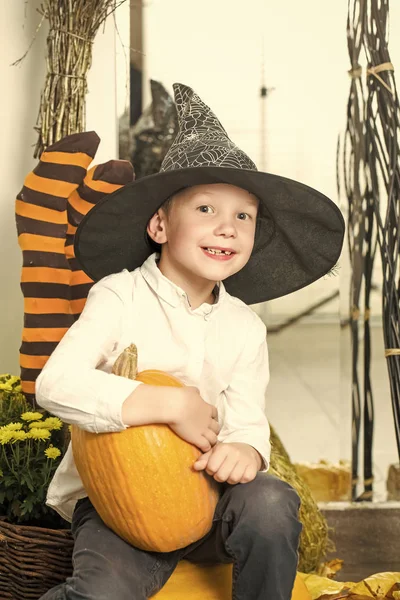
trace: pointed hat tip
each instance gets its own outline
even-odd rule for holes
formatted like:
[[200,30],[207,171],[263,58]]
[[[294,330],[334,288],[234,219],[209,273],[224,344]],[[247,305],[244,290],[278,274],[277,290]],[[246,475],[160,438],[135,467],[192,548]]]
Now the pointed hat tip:
[[192,91],[193,93],[193,89],[189,86],[185,84],[177,82],[173,84],[174,93],[175,92],[179,90],[184,91],[182,90]]

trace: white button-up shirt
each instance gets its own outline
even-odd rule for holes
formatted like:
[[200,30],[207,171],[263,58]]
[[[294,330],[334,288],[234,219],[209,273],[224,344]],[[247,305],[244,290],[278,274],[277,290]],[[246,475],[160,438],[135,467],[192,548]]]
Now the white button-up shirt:
[[[175,376],[184,384],[196,386],[205,401],[217,407],[221,430],[218,436],[219,442],[242,442],[253,446],[264,459],[263,471],[268,469],[270,454],[270,429],[265,413],[265,395],[269,377],[268,355],[265,325],[252,309],[238,299],[227,293],[222,283],[218,284],[217,299],[213,305],[205,303],[193,310],[185,292],[162,274],[157,265],[158,254],[153,254],[138,268],[132,272],[126,270],[103,278],[91,288],[83,313],[70,328],[52,354],[36,381],[36,397],[39,405],[68,423],[74,424],[90,432],[117,432],[125,429],[121,414],[124,401],[140,383],[112,374],[112,366],[122,351],[133,342],[138,348],[138,371],[157,369]],[[70,444],[48,488],[47,504],[70,522],[77,499],[87,496],[75,465]]]

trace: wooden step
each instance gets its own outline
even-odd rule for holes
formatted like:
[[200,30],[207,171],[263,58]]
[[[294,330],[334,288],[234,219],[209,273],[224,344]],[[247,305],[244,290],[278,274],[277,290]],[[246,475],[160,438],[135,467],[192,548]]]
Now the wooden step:
[[341,581],[358,581],[375,573],[390,571],[400,572],[400,502],[394,501],[392,502],[372,503],[364,502],[360,503],[342,502],[320,503],[319,505],[329,525],[334,530],[329,534],[336,546],[336,551],[327,554],[327,561],[337,557],[345,561],[342,570],[337,573],[336,580]]

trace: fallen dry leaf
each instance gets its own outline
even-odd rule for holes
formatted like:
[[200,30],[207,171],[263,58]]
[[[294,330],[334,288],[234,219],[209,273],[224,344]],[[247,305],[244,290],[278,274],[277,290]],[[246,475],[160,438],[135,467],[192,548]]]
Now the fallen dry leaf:
[[348,600],[350,591],[348,589],[337,594],[331,595],[333,594],[325,594],[319,597],[318,600],[340,600],[345,599],[343,600]]
[[400,600],[400,572],[387,572],[373,575],[358,583],[350,582],[338,582],[326,577],[322,577],[315,574],[300,574],[313,600],[339,600],[343,599],[350,600]]
[[354,594],[350,594],[350,596],[349,595],[348,600],[369,600],[372,598],[370,597],[375,598],[379,600],[384,600],[388,597],[379,595],[377,596],[366,595]]
[[383,599],[390,598],[389,594],[396,588],[400,581],[400,572],[389,572],[385,573],[381,573],[370,576],[359,583],[351,590],[353,594],[365,595],[369,597],[385,600]]
[[341,570],[343,565],[343,560],[337,558],[330,561],[321,564],[316,571],[316,574],[323,577],[333,578],[337,572]]

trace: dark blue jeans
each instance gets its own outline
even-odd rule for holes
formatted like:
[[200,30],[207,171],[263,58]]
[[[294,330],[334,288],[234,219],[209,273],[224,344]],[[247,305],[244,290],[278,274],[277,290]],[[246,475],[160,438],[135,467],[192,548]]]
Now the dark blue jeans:
[[106,527],[87,498],[79,501],[73,514],[72,531],[75,541],[73,556],[74,574],[64,583],[47,592],[40,600],[146,600],[159,591],[171,576],[179,560],[184,559],[199,563],[234,563],[232,600],[290,600],[297,569],[299,537],[302,527],[298,519],[299,498],[295,490],[288,484],[267,473],[258,473],[256,478],[249,483],[233,485],[223,483],[223,493],[216,508],[211,531],[200,540],[180,550],[164,553],[142,551],[128,544]]

